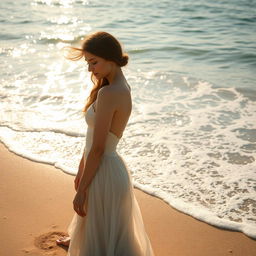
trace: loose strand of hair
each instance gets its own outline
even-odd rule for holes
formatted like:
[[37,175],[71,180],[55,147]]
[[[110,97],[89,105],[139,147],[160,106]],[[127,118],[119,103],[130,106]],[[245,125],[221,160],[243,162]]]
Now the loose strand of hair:
[[70,46],[66,46],[61,49],[66,52],[67,52],[67,54],[66,56],[64,52],[64,54],[65,58],[70,60],[75,61],[80,60],[84,55],[83,50],[79,48]]

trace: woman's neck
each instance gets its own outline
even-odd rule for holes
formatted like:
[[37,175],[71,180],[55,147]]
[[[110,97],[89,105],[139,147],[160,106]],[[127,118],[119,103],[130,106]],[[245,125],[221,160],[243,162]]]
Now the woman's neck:
[[118,67],[115,67],[112,71],[106,78],[108,80],[109,84],[113,84],[117,81],[123,78],[123,76],[124,78],[123,73],[120,67],[116,66]]

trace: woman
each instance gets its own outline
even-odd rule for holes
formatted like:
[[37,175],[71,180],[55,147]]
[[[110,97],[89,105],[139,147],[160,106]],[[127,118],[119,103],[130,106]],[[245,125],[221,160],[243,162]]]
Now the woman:
[[82,49],[71,47],[68,59],[75,60],[84,58],[88,65],[88,71],[92,73],[93,88],[87,100],[84,110],[87,125],[86,144],[83,156],[80,163],[78,173],[75,179],[75,187],[76,193],[73,203],[75,213],[68,229],[69,236],[56,240],[57,244],[68,245],[68,256],[150,256],[154,255],[149,239],[145,231],[142,216],[133,189],[131,176],[123,159],[117,152],[116,147],[122,136],[131,113],[132,106],[131,89],[126,80],[121,68],[128,63],[128,55],[123,53],[121,46],[117,39],[105,32],[96,32],[86,37],[82,44]]

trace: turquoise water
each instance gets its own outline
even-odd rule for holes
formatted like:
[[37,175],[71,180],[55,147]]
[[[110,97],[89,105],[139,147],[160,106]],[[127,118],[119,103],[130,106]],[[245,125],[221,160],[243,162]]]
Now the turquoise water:
[[255,86],[256,54],[256,16],[255,11],[256,1],[158,1],[154,0],[144,1],[61,1],[39,0],[29,1],[21,0],[16,2],[4,0],[0,4],[1,9],[0,20],[1,27],[0,36],[0,82],[0,139],[14,152],[30,159],[55,165],[71,175],[75,175],[85,140],[86,125],[81,110],[91,87],[90,79],[85,62],[69,62],[63,58],[62,47],[69,44],[77,45],[85,34],[99,30],[105,30],[116,36],[122,43],[130,58],[129,64],[124,70],[132,89],[133,103],[133,111],[118,150],[127,161],[133,177],[135,186],[164,200],[175,208],[213,225],[241,231],[252,237],[256,238],[256,202],[255,198],[256,176],[256,91]]

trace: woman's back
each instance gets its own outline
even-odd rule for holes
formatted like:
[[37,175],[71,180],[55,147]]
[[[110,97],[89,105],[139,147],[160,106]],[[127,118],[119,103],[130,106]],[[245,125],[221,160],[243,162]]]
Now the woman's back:
[[111,124],[110,129],[110,131],[120,138],[122,137],[124,131],[129,119],[132,109],[132,105],[131,90],[128,84],[127,85],[123,84],[121,87],[121,85],[117,86],[113,85],[108,86],[108,88],[114,96],[115,100],[116,111],[114,113]]

